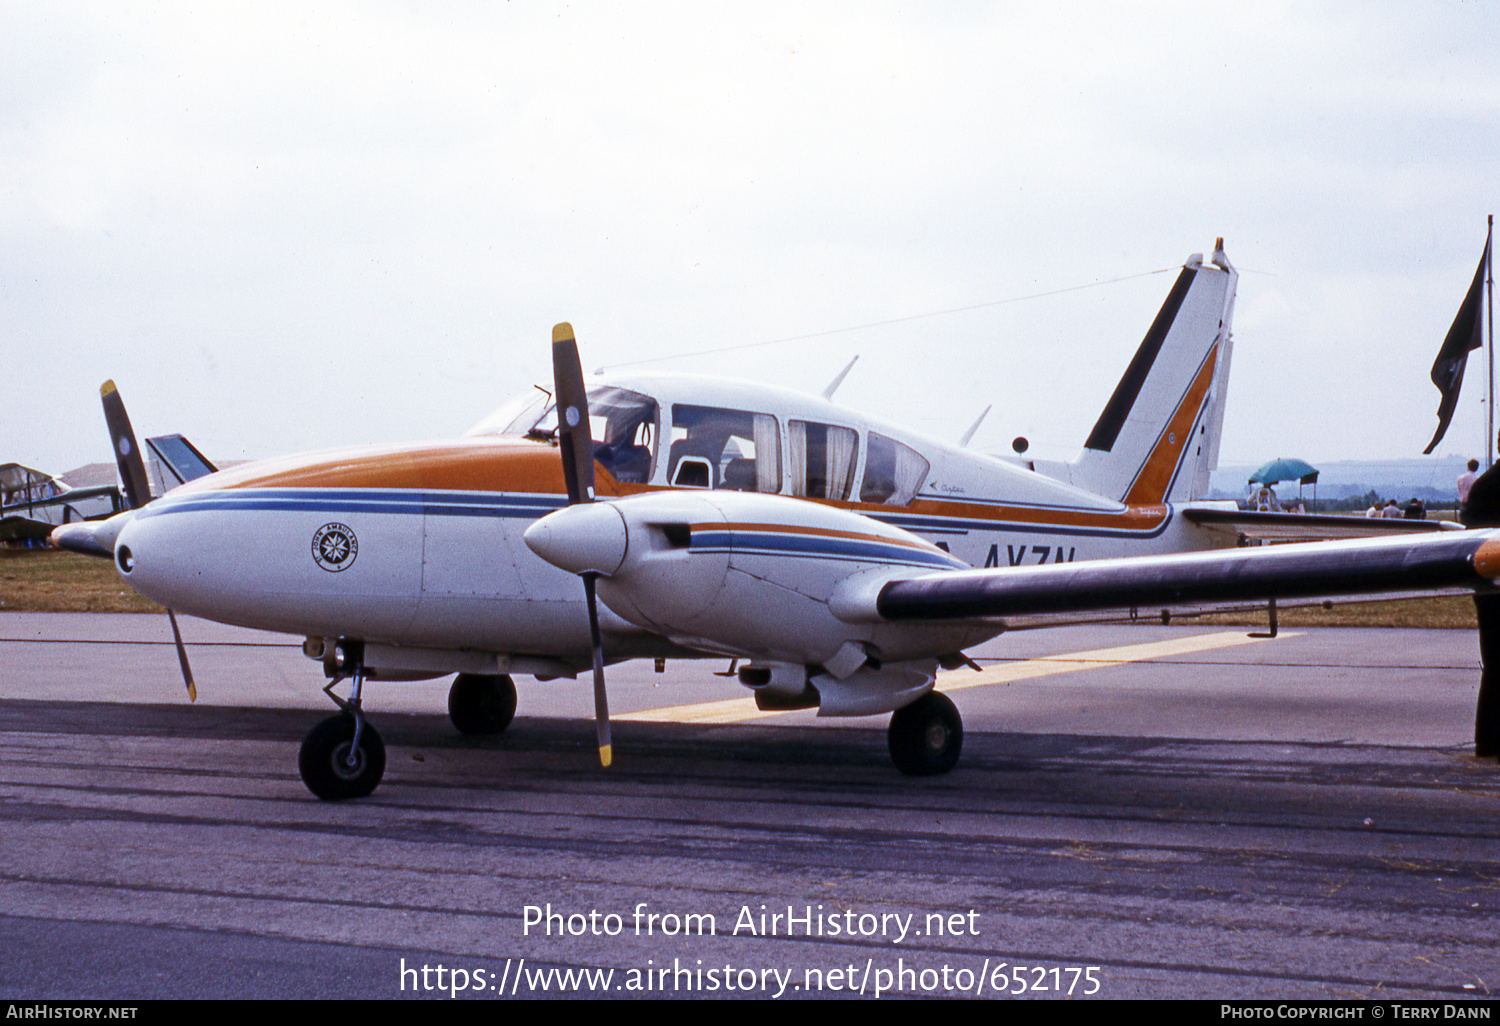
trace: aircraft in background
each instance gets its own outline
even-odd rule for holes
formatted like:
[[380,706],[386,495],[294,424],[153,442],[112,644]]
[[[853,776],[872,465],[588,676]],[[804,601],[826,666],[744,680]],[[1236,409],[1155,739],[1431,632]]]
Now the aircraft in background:
[[119,491],[115,486],[73,487],[62,479],[15,463],[0,464],[0,542],[45,540],[56,526],[77,521],[107,518],[120,512],[123,508]]
[[[371,446],[266,460],[195,478],[147,505],[128,454],[120,462],[132,510],[101,523],[59,527],[56,545],[113,559],[124,581],[166,608],[228,623],[304,636],[306,655],[322,662],[338,712],[308,733],[298,759],[305,784],[323,799],[368,795],[383,775],[384,747],[361,709],[364,684],[455,675],[448,708],[458,730],[482,734],[505,730],[516,708],[513,674],[569,679],[593,667],[601,760],[611,761],[604,664],[634,658],[737,658],[739,678],[763,709],[815,708],[824,716],[891,714],[888,745],[905,774],[944,773],[958,761],[963,731],[957,708],[932,690],[938,668],[964,665],[964,649],[1002,633],[1005,617],[1081,610],[1489,584],[1500,575],[1500,542],[1489,532],[1443,533],[1257,549],[1230,548],[1248,534],[1274,532],[1265,516],[1202,500],[1217,453],[1228,376],[1236,276],[1219,243],[1209,263],[1190,257],[1076,460],[1065,465],[995,458],[918,435],[828,401],[764,385],[652,374],[583,379],[570,326],[554,329],[555,396],[533,389],[456,441]],[[137,451],[119,396],[107,385],[106,412],[117,454]],[[1408,521],[1362,522],[1363,529],[1423,530],[1435,525]]]
[[[74,488],[60,478],[17,464],[0,464],[0,542],[19,540],[45,540],[56,526],[69,523],[110,518],[128,507],[119,487],[113,484]],[[147,447],[154,457],[145,477],[147,494],[153,497],[194,478],[214,472],[218,469],[180,434],[147,438]]]

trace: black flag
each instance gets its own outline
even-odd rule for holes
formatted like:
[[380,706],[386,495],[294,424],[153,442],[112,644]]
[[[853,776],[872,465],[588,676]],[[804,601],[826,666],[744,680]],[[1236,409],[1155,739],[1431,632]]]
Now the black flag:
[[1431,370],[1431,379],[1442,395],[1438,412],[1439,423],[1436,433],[1424,452],[1429,455],[1444,436],[1457,403],[1469,351],[1481,347],[1481,307],[1482,289],[1490,254],[1491,239],[1487,238],[1485,249],[1472,283]]

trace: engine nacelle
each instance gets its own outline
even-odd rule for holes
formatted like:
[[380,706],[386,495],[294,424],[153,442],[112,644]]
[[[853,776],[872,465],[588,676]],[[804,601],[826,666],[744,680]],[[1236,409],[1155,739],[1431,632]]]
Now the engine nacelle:
[[[610,502],[573,506],[544,517],[527,530],[526,541],[542,558],[574,573],[599,573],[598,595],[618,616],[685,646],[753,660],[816,667],[839,682],[870,665],[931,659],[993,636],[999,628],[882,621],[873,611],[874,589],[849,585],[900,573],[968,569],[967,565],[914,534],[853,512],[793,498],[727,491],[672,491],[633,496]],[[851,591],[872,601],[849,600]]]

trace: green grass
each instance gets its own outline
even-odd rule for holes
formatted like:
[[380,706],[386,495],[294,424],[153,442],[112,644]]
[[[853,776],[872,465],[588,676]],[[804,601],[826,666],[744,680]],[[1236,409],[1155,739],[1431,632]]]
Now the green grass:
[[0,549],[0,612],[160,612],[161,608],[128,588],[116,573],[112,560],[53,550]]
[[[1437,596],[1428,598],[1375,601],[1343,601],[1326,605],[1283,608],[1278,609],[1278,627],[1288,629],[1307,627],[1368,627],[1446,629],[1478,629],[1474,603],[1470,596]],[[1268,623],[1267,610],[1263,607],[1256,611],[1212,615],[1195,618],[1190,622],[1216,625],[1266,627]]]

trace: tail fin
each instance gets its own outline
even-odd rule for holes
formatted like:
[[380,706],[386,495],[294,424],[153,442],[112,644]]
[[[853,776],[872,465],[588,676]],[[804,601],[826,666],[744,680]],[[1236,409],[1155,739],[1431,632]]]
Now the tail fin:
[[166,436],[148,437],[146,443],[155,456],[161,492],[214,472],[219,469],[180,433]]
[[1237,275],[1224,253],[1220,239],[1208,266],[1197,253],[1190,257],[1085,444],[1084,453],[1068,467],[1071,483],[1135,506],[1199,498],[1207,493],[1209,473],[1216,468],[1232,346],[1230,330]]

